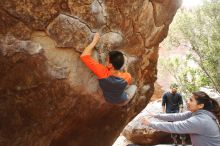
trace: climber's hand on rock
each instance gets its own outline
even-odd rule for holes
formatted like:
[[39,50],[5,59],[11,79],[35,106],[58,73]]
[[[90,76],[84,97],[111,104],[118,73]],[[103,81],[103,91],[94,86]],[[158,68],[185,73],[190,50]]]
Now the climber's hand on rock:
[[100,34],[99,33],[95,33],[94,38],[93,36],[93,41],[92,42],[96,44],[99,40],[100,38]]

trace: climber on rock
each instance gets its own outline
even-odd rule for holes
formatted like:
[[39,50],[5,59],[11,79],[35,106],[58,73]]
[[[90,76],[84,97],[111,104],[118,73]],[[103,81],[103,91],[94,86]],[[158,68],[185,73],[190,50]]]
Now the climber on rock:
[[98,41],[99,41],[100,37],[99,33],[96,33],[91,43],[85,48],[80,57],[80,58],[85,65],[98,77],[99,84],[101,88],[106,102],[116,105],[122,106],[125,105],[131,100],[134,95],[136,91],[137,87],[136,85],[131,85],[127,87],[126,89],[127,85],[131,84],[131,74],[126,71],[122,71],[122,69],[124,65],[125,59],[126,59],[122,52],[118,51],[111,51],[108,53],[107,62],[106,66],[103,65],[99,63],[91,57],[94,48]]

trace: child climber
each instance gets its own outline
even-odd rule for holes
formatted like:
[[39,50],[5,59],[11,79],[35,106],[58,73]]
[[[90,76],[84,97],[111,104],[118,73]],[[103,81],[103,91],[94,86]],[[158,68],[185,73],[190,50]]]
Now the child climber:
[[93,41],[85,48],[80,57],[80,58],[85,65],[98,77],[99,84],[102,90],[105,100],[109,103],[123,106],[127,104],[134,95],[136,90],[136,85],[132,85],[125,91],[127,85],[131,83],[131,75],[127,72],[123,72],[120,70],[123,66],[125,61],[125,57],[122,52],[118,51],[111,51],[108,53],[107,64],[106,66],[100,64],[94,60],[91,56],[93,50],[98,41],[99,41],[100,37],[99,32],[94,35]]

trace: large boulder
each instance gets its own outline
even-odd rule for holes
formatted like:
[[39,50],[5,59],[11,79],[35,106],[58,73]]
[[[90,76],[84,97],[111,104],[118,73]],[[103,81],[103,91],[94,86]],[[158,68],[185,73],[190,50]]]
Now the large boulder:
[[[143,117],[147,117],[150,121],[162,121],[157,119],[150,116],[149,113],[157,114],[162,112],[162,100],[160,99],[156,100],[155,100],[149,103],[144,110],[133,119],[125,128],[122,133],[120,138],[124,139],[123,138],[123,137],[126,139],[124,143],[121,144],[121,146],[126,146],[126,142],[127,144],[128,142],[137,144],[146,145],[166,144],[170,143],[171,145],[173,142],[173,140],[171,138],[171,134],[169,133],[156,130],[148,126],[143,125],[141,120],[142,120]],[[186,141],[187,143],[191,143],[190,140],[189,135],[186,135]],[[177,138],[177,139],[180,144],[181,142],[180,137]],[[184,111],[186,111],[186,107],[184,104]]]
[[149,103],[146,108],[127,125],[123,131],[122,134],[124,136],[129,140],[133,142],[133,143],[140,144],[150,145],[171,143],[171,141],[170,134],[165,132],[159,131],[147,126],[143,125],[141,121],[142,118],[147,116],[150,121],[160,121],[157,119],[153,118],[149,116],[148,112],[153,113],[159,113],[162,111],[161,104],[161,99],[160,99]]
[[165,92],[162,88],[163,87],[159,84],[158,83],[157,81],[154,85],[154,93],[150,100],[150,102],[155,101],[159,99],[162,99],[162,97]]
[[[166,37],[169,26],[177,10],[180,6],[182,0],[82,0],[78,1],[70,0],[25,0],[20,1],[12,0],[3,1],[0,1],[0,103],[0,145],[9,146],[80,146],[111,146],[127,123],[144,108],[147,104],[154,91],[154,83],[156,79],[157,68],[158,50],[159,43]],[[107,53],[106,48],[113,50],[122,50],[128,57],[129,72],[133,75],[133,80],[132,84],[136,84],[138,88],[133,100],[126,106],[122,107],[114,106],[107,103],[103,103],[103,97],[96,78],[85,66],[79,59],[80,54],[78,50],[85,47],[90,41],[95,32],[101,32],[101,39],[96,49],[101,50],[104,55],[100,55],[96,50],[93,55],[100,62]]]

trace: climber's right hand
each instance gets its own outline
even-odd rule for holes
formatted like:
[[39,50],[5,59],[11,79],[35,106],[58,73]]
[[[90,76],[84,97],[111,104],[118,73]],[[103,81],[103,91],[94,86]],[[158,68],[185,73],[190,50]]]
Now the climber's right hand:
[[93,36],[93,41],[92,42],[96,44],[99,40],[100,38],[100,34],[99,33],[95,33],[94,38]]

